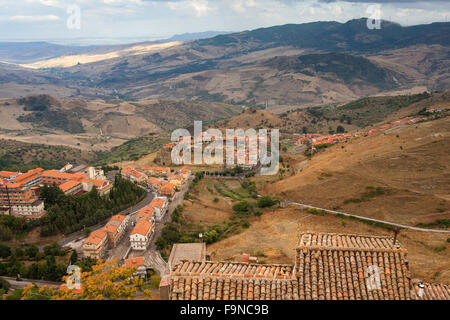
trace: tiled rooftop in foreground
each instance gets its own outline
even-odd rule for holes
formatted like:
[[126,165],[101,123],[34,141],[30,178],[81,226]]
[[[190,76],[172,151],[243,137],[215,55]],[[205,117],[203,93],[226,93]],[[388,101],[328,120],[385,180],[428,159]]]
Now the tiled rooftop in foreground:
[[[419,280],[411,281],[407,257],[407,250],[392,238],[375,236],[313,233],[304,233],[300,235],[294,265],[267,265],[232,262],[181,260],[173,266],[169,278],[170,289],[169,298],[175,300],[342,300],[399,300],[422,299],[450,299],[450,286],[424,283],[423,296],[419,297]],[[375,274],[379,274],[378,281],[373,279]]]

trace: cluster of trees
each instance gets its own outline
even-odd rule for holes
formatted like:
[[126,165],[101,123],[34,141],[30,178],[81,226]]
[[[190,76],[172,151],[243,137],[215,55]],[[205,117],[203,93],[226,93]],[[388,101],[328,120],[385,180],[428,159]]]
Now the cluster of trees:
[[145,196],[145,191],[136,185],[124,179],[119,175],[117,175],[111,193],[101,197],[95,188],[87,194],[80,196],[67,196],[56,186],[44,186],[41,190],[41,197],[45,202],[47,215],[41,219],[41,236],[50,236],[61,232],[66,234],[78,231],[96,224],[142,200]]
[[82,271],[81,280],[82,285],[80,291],[53,287],[38,288],[35,284],[22,289],[17,289],[6,298],[12,300],[20,299],[23,300],[116,300],[133,299],[139,291],[148,298],[151,298],[150,284],[148,284],[142,279],[132,276],[136,272],[136,268],[130,267],[121,267],[117,266],[117,261],[112,261],[105,263],[94,264],[90,272]]
[[205,175],[218,176],[235,176],[244,173],[244,171],[242,167],[241,166],[237,166],[232,169],[227,169],[223,171],[210,172],[206,171],[205,171],[201,173]]
[[23,218],[16,217],[7,215],[0,215],[0,241],[7,241],[11,240],[15,236],[22,236],[29,232],[33,227],[40,223],[37,221],[28,221]]
[[[23,249],[21,248],[12,248],[0,243],[0,258],[4,261],[0,263],[0,276],[16,277],[19,273],[23,278],[36,279],[41,279],[51,281],[61,281],[62,276],[66,275],[67,263],[57,262],[55,258],[67,255],[69,250],[65,250],[56,243],[45,247],[43,251],[41,251],[35,246],[29,246]],[[32,264],[25,264],[24,261],[33,262]]]
[[184,194],[184,198],[185,200],[189,199],[190,195],[189,194],[193,189],[199,182],[201,180],[204,178],[205,172],[198,172],[194,174],[196,175],[195,176],[192,182],[189,187],[187,192]]

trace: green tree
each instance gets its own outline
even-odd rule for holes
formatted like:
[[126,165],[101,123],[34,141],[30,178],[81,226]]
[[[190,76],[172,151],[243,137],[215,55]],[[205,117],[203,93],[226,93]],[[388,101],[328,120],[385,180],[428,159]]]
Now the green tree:
[[338,125],[336,129],[336,133],[343,133],[345,132],[345,128],[341,125]]
[[263,208],[270,207],[276,204],[277,202],[277,201],[273,199],[269,196],[264,196],[260,198],[259,198],[257,203],[258,205],[258,207]]
[[32,245],[32,246],[26,248],[25,251],[25,255],[32,259],[33,258],[37,257],[36,256],[39,251],[39,250],[36,246]]
[[78,255],[76,251],[77,250],[73,250],[72,255],[71,253],[70,261],[72,265],[76,263],[78,259]]

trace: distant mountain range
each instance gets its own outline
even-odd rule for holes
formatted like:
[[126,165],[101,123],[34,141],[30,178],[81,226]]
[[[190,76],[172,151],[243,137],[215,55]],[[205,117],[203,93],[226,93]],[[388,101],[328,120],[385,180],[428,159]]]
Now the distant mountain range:
[[[349,101],[361,97],[380,94],[418,92],[428,90],[448,90],[450,86],[450,23],[439,23],[405,27],[383,20],[380,29],[367,29],[367,19],[356,19],[345,23],[333,22],[319,22],[278,26],[235,33],[214,35],[218,32],[179,35],[166,40],[171,42],[145,42],[130,45],[68,48],[59,46],[40,44],[28,52],[15,55],[5,49],[0,58],[9,55],[19,59],[35,59],[40,56],[59,56],[53,59],[46,58],[24,68],[1,66],[5,71],[0,75],[0,82],[9,90],[0,91],[0,96],[5,94],[9,97],[44,92],[60,97],[91,99],[95,98],[148,99],[167,99],[222,102],[241,105],[278,107],[303,106]],[[62,54],[66,50],[71,53]],[[19,44],[15,50],[20,50]]]
[[67,42],[71,44],[58,44],[51,41],[14,41],[0,42],[0,61],[10,63],[24,64],[63,56],[80,54],[85,53],[96,53],[114,51],[139,44],[162,43],[177,41],[190,41],[214,37],[220,35],[231,33],[232,32],[209,31],[204,32],[178,34],[166,39],[159,40],[116,44],[102,44],[106,42],[127,42],[126,38],[117,40],[111,39],[102,39],[96,42],[101,42],[91,45],[74,45],[73,42],[88,43],[93,43],[94,39],[79,39],[71,41],[69,40],[60,40],[54,42]]

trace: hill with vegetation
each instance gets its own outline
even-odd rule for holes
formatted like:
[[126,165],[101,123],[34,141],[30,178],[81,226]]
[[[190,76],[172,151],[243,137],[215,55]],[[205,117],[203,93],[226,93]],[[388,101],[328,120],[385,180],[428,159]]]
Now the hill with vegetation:
[[[140,100],[144,99],[205,101],[254,106],[285,106],[296,107],[350,101],[362,97],[395,91],[414,92],[429,90],[447,90],[449,85],[450,59],[448,52],[450,23],[438,23],[405,27],[383,20],[381,29],[371,30],[366,25],[367,19],[356,19],[345,23],[333,22],[319,22],[300,24],[291,24],[222,35],[207,39],[169,44],[136,44],[136,50],[132,51],[133,45],[127,47],[86,49],[83,55],[63,56],[53,59],[40,61],[36,64],[20,66],[0,65],[2,72],[0,80],[7,90],[0,90],[0,95],[22,95],[26,92],[39,93],[43,91],[59,97]],[[77,63],[80,58],[86,59],[81,63]],[[98,55],[103,50],[108,54]],[[71,63],[60,63],[67,60]]]
[[10,140],[0,139],[0,170],[5,170],[20,171],[24,172],[32,168],[40,167],[46,169],[51,169],[60,168],[69,162],[72,163],[90,163],[96,160],[97,158],[96,154],[91,152],[83,151],[79,149],[71,148],[63,146],[54,146],[39,144],[31,144]]

